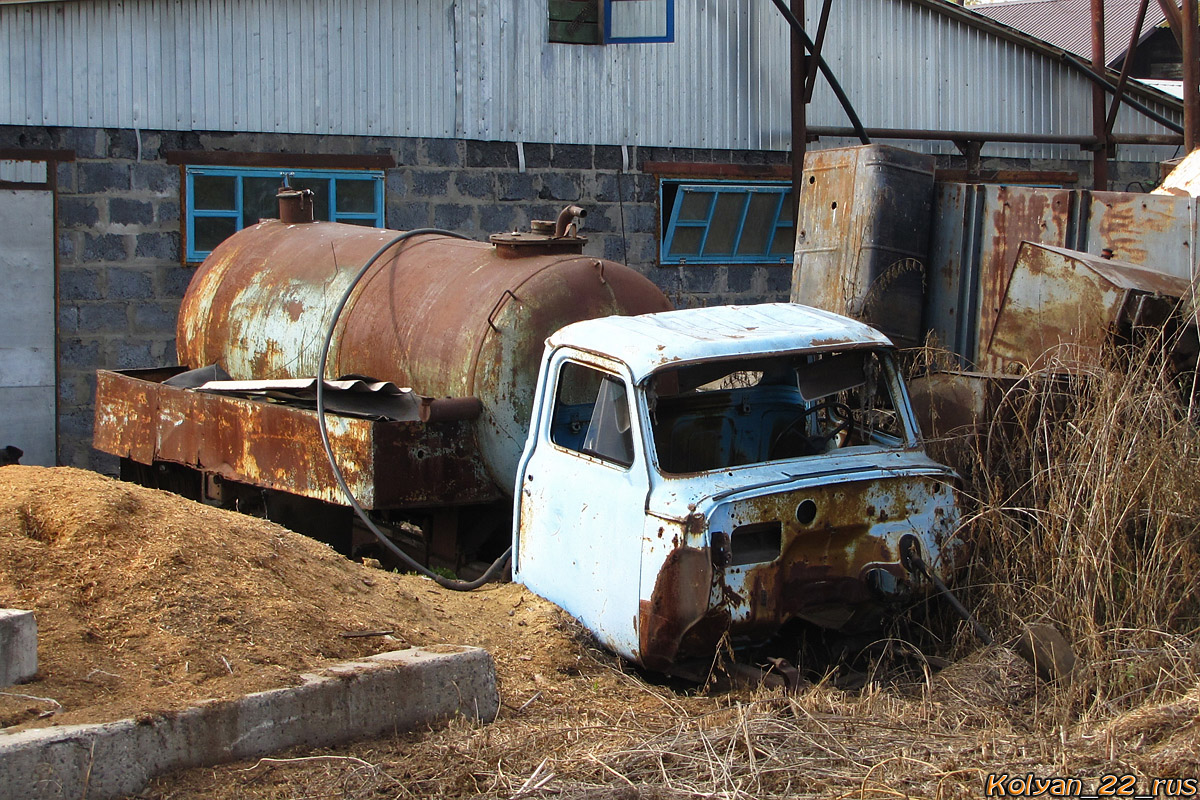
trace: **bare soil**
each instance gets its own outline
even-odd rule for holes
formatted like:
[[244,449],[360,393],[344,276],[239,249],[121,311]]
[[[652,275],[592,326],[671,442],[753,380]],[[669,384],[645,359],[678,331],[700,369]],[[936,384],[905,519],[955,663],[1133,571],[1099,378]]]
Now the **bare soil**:
[[495,652],[498,660],[510,657],[500,646],[519,639],[528,646],[510,656],[544,673],[576,658],[573,642],[556,629],[557,609],[514,584],[493,585],[469,596],[446,591],[425,578],[389,573],[350,562],[325,545],[267,522],[75,469],[13,466],[0,469],[0,607],[33,610],[39,631],[39,672],[36,681],[0,693],[0,727],[94,722],[184,707],[206,698],[223,698],[299,683],[301,673],[334,662],[407,647],[445,643],[479,645]]
[[[621,800],[696,797],[980,797],[989,773],[1079,776],[1090,789],[1102,773],[1137,775],[1140,791],[1152,777],[1200,777],[1200,689],[1165,702],[1063,724],[1043,711],[1061,688],[1039,682],[1025,663],[1004,647],[976,649],[939,674],[919,669],[873,676],[861,690],[841,691],[826,681],[793,695],[763,691],[707,693],[636,672],[596,647],[568,616],[515,584],[493,585],[468,594],[451,593],[420,577],[393,574],[351,563],[320,544],[268,523],[76,470],[8,466],[0,470],[0,606],[33,609],[38,619],[40,672],[36,681],[0,691],[0,726],[53,725],[142,715],[297,682],[301,673],[331,662],[411,645],[466,644],[486,647],[496,660],[502,705],[498,720],[486,725],[459,720],[437,729],[368,740],[333,749],[182,772],[156,780],[140,797],[179,800],[210,798],[558,797]],[[342,634],[389,631],[388,635],[347,637]]]

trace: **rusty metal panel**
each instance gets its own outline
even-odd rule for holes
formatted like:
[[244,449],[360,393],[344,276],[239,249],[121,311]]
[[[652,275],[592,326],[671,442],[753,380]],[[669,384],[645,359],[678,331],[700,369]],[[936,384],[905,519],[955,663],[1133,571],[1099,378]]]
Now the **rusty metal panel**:
[[[182,464],[223,478],[345,506],[320,442],[315,412],[307,408],[187,390],[160,383],[176,370],[99,371],[98,377],[95,447],[147,465],[160,460]],[[328,414],[327,420],[331,442],[349,486],[365,508],[376,509],[468,504],[500,498],[500,490],[491,482],[478,456],[469,421],[431,423],[384,421]]]
[[1075,249],[1096,253],[1107,247],[1112,250],[1115,259],[1143,266],[1172,275],[1190,279],[1193,275],[1191,262],[1195,260],[1196,226],[1196,201],[1189,197],[1178,197],[1126,192],[1083,193],[1088,199],[1086,238]]
[[997,416],[1007,392],[1020,380],[1014,376],[972,372],[936,372],[913,378],[907,383],[914,415],[926,440],[939,439],[962,439],[979,435],[985,427],[997,421]]
[[961,356],[965,366],[980,365],[985,358],[997,316],[1011,281],[1018,250],[1025,241],[1098,254],[1105,246],[1113,249],[1117,259],[1170,275],[1190,279],[1197,242],[1196,202],[1194,198],[1128,193],[988,185],[938,184],[933,214],[935,218],[924,326],[937,334],[939,342]]
[[144,464],[152,463],[156,453],[158,409],[157,403],[159,382],[179,370],[139,371],[137,379],[125,374],[99,369],[97,376],[94,434],[95,449]]
[[934,157],[882,145],[809,152],[805,155],[804,188],[800,199],[791,300],[871,322],[898,344],[913,345],[921,341],[921,306],[929,244],[934,182]]
[[[732,501],[712,511],[710,526],[729,535],[735,562],[725,569],[723,596],[732,614],[732,634],[772,631],[795,616],[829,629],[851,632],[876,620],[880,602],[870,588],[867,574],[876,569],[891,576],[899,587],[910,583],[910,577],[901,562],[900,541],[904,535],[918,535],[929,563],[940,563],[942,549],[948,546],[957,521],[951,488],[945,480],[917,476],[877,477],[869,480],[837,482]],[[763,523],[778,524],[777,550],[756,557],[756,563],[737,565],[738,537],[758,533]],[[801,507],[812,510],[801,515]]]
[[1112,335],[1134,323],[1144,310],[1138,306],[1139,297],[1162,298],[1165,310],[1153,316],[1163,316],[1191,291],[1190,281],[1123,262],[1090,256],[1084,253],[1026,242],[1022,244],[996,320],[985,361],[986,369],[1002,372],[1014,362],[1032,370],[1049,364],[1070,366],[1098,364],[1102,346]]

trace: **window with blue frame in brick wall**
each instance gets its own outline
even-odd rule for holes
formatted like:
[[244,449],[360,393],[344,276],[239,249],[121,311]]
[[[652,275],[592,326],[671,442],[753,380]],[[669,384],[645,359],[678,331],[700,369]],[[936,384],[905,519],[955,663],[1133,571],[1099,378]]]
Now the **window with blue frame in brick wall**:
[[663,180],[660,185],[663,234],[660,255],[661,264],[786,264],[792,262],[795,234],[792,212],[791,185],[785,182],[740,183]]
[[187,261],[202,261],[221,241],[241,229],[258,223],[263,218],[278,218],[277,192],[286,180],[293,188],[310,189],[314,192],[314,215],[315,219],[378,227],[384,224],[383,192],[384,174],[382,170],[318,170],[310,169],[188,166],[186,170],[186,221]]

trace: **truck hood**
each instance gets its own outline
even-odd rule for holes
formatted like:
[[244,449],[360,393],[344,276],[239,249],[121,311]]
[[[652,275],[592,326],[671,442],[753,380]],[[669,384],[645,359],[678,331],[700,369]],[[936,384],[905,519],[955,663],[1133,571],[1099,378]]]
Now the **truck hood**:
[[843,453],[815,456],[692,474],[667,476],[652,472],[652,485],[647,501],[647,513],[681,523],[694,511],[707,516],[717,504],[806,487],[875,479],[901,475],[924,476],[954,481],[957,477],[952,469],[933,460],[920,450],[897,450],[872,447],[846,448]]

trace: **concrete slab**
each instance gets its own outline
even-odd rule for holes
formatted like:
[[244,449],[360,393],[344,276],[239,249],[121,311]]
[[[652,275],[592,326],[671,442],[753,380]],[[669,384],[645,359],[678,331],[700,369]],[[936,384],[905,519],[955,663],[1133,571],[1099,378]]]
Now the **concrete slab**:
[[33,612],[13,609],[0,609],[0,687],[8,686],[33,678],[37,671],[37,627]]
[[495,718],[499,704],[493,660],[487,652],[476,648],[444,646],[430,650],[418,648],[381,654],[359,661],[342,663],[305,678],[302,686],[253,694],[229,701],[211,701],[185,711],[111,723],[54,727],[0,734],[0,799],[58,800],[62,798],[104,800],[140,792],[152,777],[173,770],[261,756],[295,746],[322,747],[368,736],[407,729],[459,715],[488,722]]

